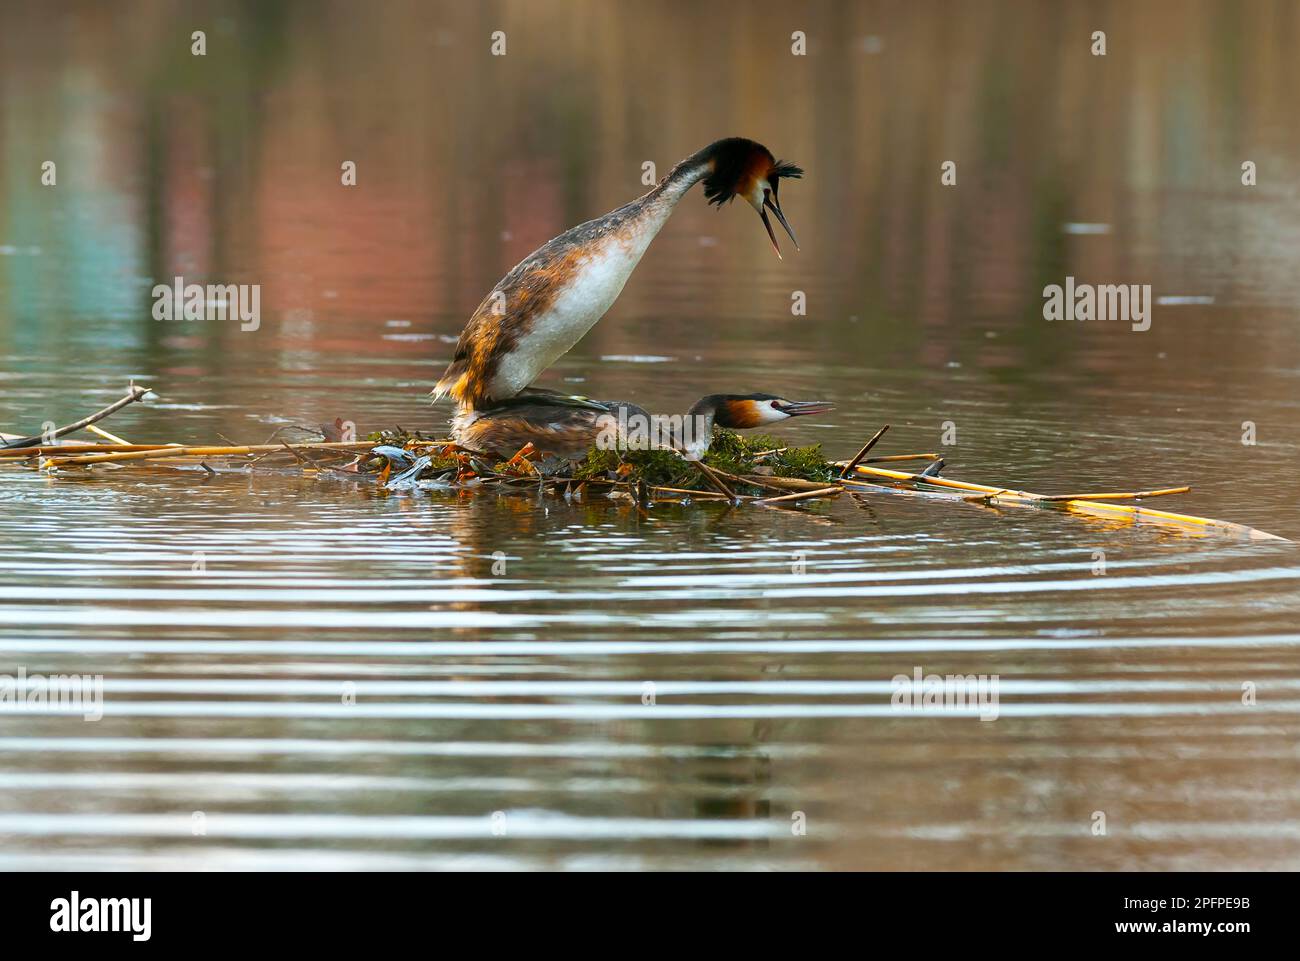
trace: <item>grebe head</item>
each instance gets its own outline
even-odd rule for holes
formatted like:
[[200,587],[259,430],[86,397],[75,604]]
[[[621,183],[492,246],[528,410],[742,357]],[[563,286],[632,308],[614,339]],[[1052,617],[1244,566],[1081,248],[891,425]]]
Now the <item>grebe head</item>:
[[777,423],[793,417],[827,412],[833,409],[833,405],[820,401],[792,401],[769,394],[756,393],[745,395],[714,395],[701,402],[709,401],[715,412],[714,423],[723,427],[735,429],[747,429]]
[[779,160],[762,144],[743,138],[728,138],[716,142],[704,150],[712,170],[704,181],[705,196],[710,204],[721,205],[739,196],[745,199],[761,217],[778,258],[781,253],[768,216],[769,211],[774,215],[799,249],[797,240],[781,209],[778,194],[780,180],[784,178],[801,178],[803,171],[798,166]]

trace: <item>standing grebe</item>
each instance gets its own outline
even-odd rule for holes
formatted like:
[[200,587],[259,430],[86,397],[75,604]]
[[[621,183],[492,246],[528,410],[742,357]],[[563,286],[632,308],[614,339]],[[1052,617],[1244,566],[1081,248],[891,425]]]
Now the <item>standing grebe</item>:
[[778,160],[761,144],[742,138],[720,139],[677,164],[654,188],[639,198],[603,216],[570,229],[533,252],[510,271],[476,309],[458,341],[453,360],[433,390],[435,399],[449,394],[464,412],[511,398],[530,385],[538,375],[573,346],[611,306],[644,253],[683,195],[702,179],[708,203],[720,205],[740,195],[760,214],[777,255],[781,254],[767,214],[770,210],[798,246],[778,201],[779,180],[802,176],[801,168]]
[[713,425],[742,430],[777,423],[793,417],[832,411],[832,405],[818,401],[790,401],[769,393],[705,395],[683,416],[655,418],[637,405],[620,401],[597,401],[534,389],[477,410],[462,410],[453,421],[453,437],[459,447],[507,459],[531,442],[542,464],[582,459],[593,446],[616,447],[620,449],[674,448],[688,460],[698,460],[709,449]]

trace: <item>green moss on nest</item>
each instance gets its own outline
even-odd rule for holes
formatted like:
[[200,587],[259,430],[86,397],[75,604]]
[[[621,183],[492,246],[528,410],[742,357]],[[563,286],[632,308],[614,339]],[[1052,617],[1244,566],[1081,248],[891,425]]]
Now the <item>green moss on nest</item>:
[[634,481],[642,480],[649,486],[695,487],[691,481],[697,479],[704,484],[697,469],[674,452],[662,450],[636,451],[616,451],[593,448],[575,470],[574,475],[579,479],[605,478],[618,473],[624,465],[630,466],[630,472],[620,478]]
[[454,454],[448,455],[443,455],[434,450],[429,450],[427,456],[430,456],[430,466],[432,470],[442,470],[462,466],[460,461]]
[[574,471],[574,476],[579,479],[586,480],[605,477],[609,472],[617,470],[621,461],[616,451],[604,450],[593,446],[588,452],[584,460],[577,465]]
[[[837,470],[824,458],[820,445],[801,447],[786,447],[779,437],[760,434],[743,435],[721,428],[715,428],[712,445],[703,460],[708,466],[738,475],[753,474],[759,468],[771,471],[775,476],[813,481],[831,481],[837,474]],[[760,460],[757,455],[773,451],[780,453],[769,453]]]
[[412,442],[427,442],[434,440],[418,431],[409,431],[399,426],[391,429],[372,432],[363,439],[376,444],[385,444],[401,448]]
[[764,459],[762,463],[771,468],[776,476],[822,482],[833,482],[839,475],[839,469],[827,462],[822,453],[820,444],[811,446],[790,448]]
[[[717,470],[736,475],[772,472],[776,476],[822,482],[832,480],[838,472],[823,456],[820,445],[786,448],[779,453],[756,459],[758,454],[784,448],[783,441],[767,434],[741,435],[732,431],[715,427],[710,448],[703,458],[705,464]],[[650,486],[662,486],[696,490],[714,490],[712,486],[697,468],[674,452],[660,450],[619,452],[592,448],[573,474],[580,479],[606,478],[626,464],[631,468],[624,479],[644,482]]]

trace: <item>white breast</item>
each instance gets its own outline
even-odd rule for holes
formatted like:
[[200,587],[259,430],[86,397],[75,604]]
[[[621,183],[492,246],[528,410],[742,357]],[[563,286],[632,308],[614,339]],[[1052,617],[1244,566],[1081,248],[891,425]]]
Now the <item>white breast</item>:
[[459,438],[481,415],[473,409],[459,406],[451,421],[452,438]]
[[541,373],[571,348],[608,310],[620,294],[630,275],[671,211],[671,206],[661,214],[648,216],[628,229],[606,237],[590,255],[579,262],[569,283],[559,292],[548,309],[535,317],[532,328],[502,360],[490,387],[494,397],[511,397],[533,382]]
[[684,459],[691,461],[700,461],[711,445],[712,436],[711,433],[694,438],[687,444],[682,452]]

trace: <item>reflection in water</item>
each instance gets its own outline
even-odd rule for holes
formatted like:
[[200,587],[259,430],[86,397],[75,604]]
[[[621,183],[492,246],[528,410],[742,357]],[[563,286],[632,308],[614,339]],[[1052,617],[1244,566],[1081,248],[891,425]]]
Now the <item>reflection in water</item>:
[[[972,3],[950,8],[767,4],[740,24],[723,9],[534,3],[513,7],[393,3],[374,10],[213,5],[206,60],[189,54],[190,13],[163,7],[127,22],[90,3],[53,15],[0,11],[0,430],[30,431],[104,405],[134,376],[163,398],[116,414],[109,426],[127,439],[262,441],[278,427],[353,419],[361,432],[397,425],[439,432],[447,413],[426,403],[466,317],[498,276],[543,240],[642,192],[641,175],[728,133],[755,137],[809,170],[782,195],[804,249],[777,263],[754,225],[687,197],[608,316],[542,382],[676,411],[703,393],[757,386],[836,402],[837,413],[790,424],[788,437],[848,456],[883,422],[894,450],[933,450],[951,421],[950,475],[1049,492],[1193,484],[1174,507],[1300,537],[1291,485],[1299,449],[1296,242],[1295,20],[1283,7],[1142,3],[1107,12],[1108,56],[1091,57],[1088,25],[1049,7]],[[103,673],[103,721],[26,713],[0,717],[0,867],[499,867],[1264,868],[1299,864],[1300,564],[1293,546],[1243,543],[1053,512],[870,494],[798,511],[659,505],[644,515],[618,502],[380,491],[339,478],[125,470],[56,477],[0,467],[0,671]],[[915,670],[1001,677],[999,720],[891,712],[889,679]],[[179,275],[192,282],[261,284],[263,325],[151,320],[149,288]],[[1153,285],[1153,327],[1043,320],[1042,288],[1066,280]],[[808,57],[789,56],[790,30],[808,33]],[[508,56],[489,55],[493,29],[508,32]],[[39,186],[41,163],[53,159],[58,186]],[[942,161],[956,162],[957,186],[939,184]],[[1109,836],[1091,835],[1094,811],[1107,812]],[[1240,185],[1244,160],[1257,164],[1258,186]],[[793,291],[807,295],[808,316],[790,315]],[[340,184],[342,162],[357,163],[357,186]]]

